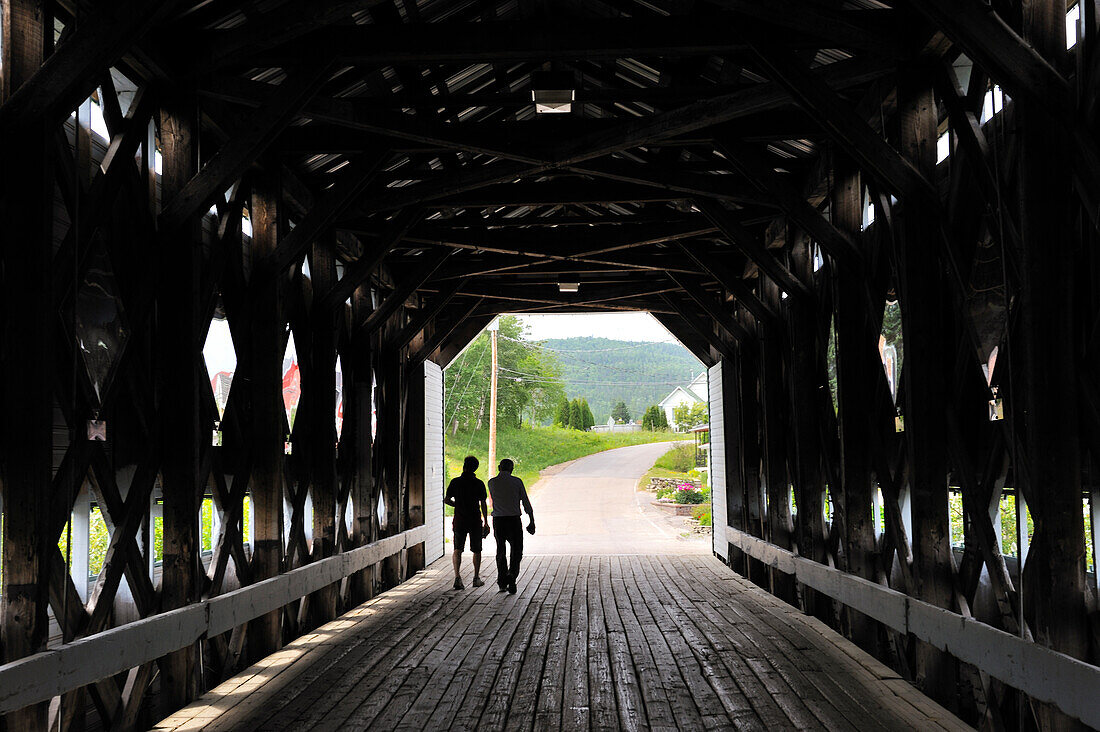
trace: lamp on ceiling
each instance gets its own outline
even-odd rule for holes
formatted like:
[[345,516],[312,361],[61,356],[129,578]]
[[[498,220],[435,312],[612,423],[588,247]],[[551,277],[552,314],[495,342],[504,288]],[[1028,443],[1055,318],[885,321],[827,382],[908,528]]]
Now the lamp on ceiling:
[[579,290],[579,282],[559,282],[559,293],[577,293]]
[[575,97],[575,81],[572,73],[566,72],[537,72],[532,74],[532,99],[535,104],[536,112],[540,114],[546,114],[567,113],[571,112],[571,104]]

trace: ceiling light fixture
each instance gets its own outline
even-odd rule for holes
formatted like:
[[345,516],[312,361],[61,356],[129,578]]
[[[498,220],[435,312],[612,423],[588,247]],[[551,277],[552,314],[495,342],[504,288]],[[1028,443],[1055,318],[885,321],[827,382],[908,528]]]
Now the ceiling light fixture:
[[558,284],[560,293],[577,293],[579,290],[579,283],[567,283],[563,282]]
[[575,82],[572,73],[552,72],[539,72],[532,75],[532,100],[535,104],[536,112],[542,114],[571,113],[571,105],[575,97]]

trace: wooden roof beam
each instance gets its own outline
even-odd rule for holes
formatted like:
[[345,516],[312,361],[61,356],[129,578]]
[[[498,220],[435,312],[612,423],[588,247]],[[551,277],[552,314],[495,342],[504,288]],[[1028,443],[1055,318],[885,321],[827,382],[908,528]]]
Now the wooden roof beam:
[[302,256],[315,239],[334,225],[339,217],[356,202],[373,178],[379,167],[388,157],[387,153],[375,152],[355,159],[332,188],[315,201],[302,220],[279,243],[266,266],[271,276],[280,273]]
[[757,59],[774,82],[786,89],[793,99],[817,118],[822,126],[859,164],[862,169],[872,176],[887,190],[902,199],[918,196],[931,201],[939,200],[935,188],[914,166],[892,147],[846,102],[806,66],[789,55],[758,44],[754,49]]
[[432,321],[447,307],[469,280],[464,279],[453,282],[446,288],[438,293],[436,297],[432,299],[431,305],[427,307],[405,326],[387,345],[391,348],[401,349],[407,345]]
[[[606,60],[641,57],[727,56],[747,52],[747,45],[722,25],[686,16],[654,18],[647,17],[587,18],[582,22],[556,14],[554,18],[531,21],[410,23],[399,25],[340,25],[320,32],[312,44],[299,43],[288,51],[309,53],[311,49],[322,49],[351,64],[368,67],[415,66],[529,61]],[[831,42],[806,30],[798,33],[768,34],[771,41],[790,48],[815,49]],[[248,57],[250,63],[278,65],[284,55],[281,49],[272,49],[271,53]],[[878,53],[894,55],[901,49],[873,39]]]
[[709,339],[701,333],[690,323],[686,320],[675,306],[668,304],[668,308],[675,314],[651,312],[655,319],[702,363],[709,368],[717,363],[718,359],[712,351],[712,345]]
[[359,324],[359,328],[367,334],[371,333],[379,327],[403,305],[411,295],[415,293],[454,252],[449,249],[442,249],[433,254],[425,256],[425,260],[416,273],[410,275],[396,287],[370,315]]
[[330,306],[348,299],[359,285],[366,281],[383,260],[404,238],[408,233],[423,217],[423,211],[419,209],[407,209],[399,213],[390,221],[377,241],[365,246],[363,252],[355,263],[346,269],[345,273],[325,299]]
[[765,154],[749,146],[734,140],[724,139],[719,141],[719,147],[730,164],[763,192],[775,199],[788,216],[824,248],[826,252],[843,265],[851,265],[862,261],[862,256],[855,242],[847,235],[837,229],[817,208],[813,206],[774,170],[774,164],[766,158]]
[[734,320],[731,313],[726,310],[722,303],[715,300],[703,290],[703,284],[702,279],[673,273],[669,273],[669,278],[690,298],[695,301],[712,320],[731,338],[739,344],[744,343],[749,339],[749,334],[744,327]]
[[60,124],[66,116],[91,94],[98,84],[99,75],[115,62],[153,26],[169,17],[182,3],[178,0],[118,0],[101,3],[81,18],[79,27],[64,39],[36,72],[14,92],[0,108],[0,136],[4,147],[17,144],[20,139],[19,131],[40,124],[48,127]]
[[758,320],[765,322],[769,322],[776,317],[776,313],[753,293],[750,287],[726,265],[714,257],[707,257],[682,243],[676,245],[684,255],[717,281],[724,288]]
[[252,165],[283,128],[291,122],[328,76],[331,63],[323,61],[309,64],[291,72],[283,83],[274,88],[269,96],[251,117],[247,126],[222,146],[209,161],[164,208],[159,217],[160,227],[171,230],[194,216],[206,210],[223,191]]
[[791,296],[813,300],[815,296],[811,290],[794,275],[750,232],[740,224],[730,218],[725,209],[715,202],[697,199],[696,204],[707,218],[717,226],[732,244]]

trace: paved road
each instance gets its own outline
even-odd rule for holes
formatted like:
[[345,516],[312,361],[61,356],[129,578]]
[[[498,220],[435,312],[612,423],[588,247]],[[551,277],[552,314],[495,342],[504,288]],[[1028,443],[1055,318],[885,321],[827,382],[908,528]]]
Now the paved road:
[[[537,523],[537,535],[525,535],[525,554],[614,554],[709,553],[709,536],[689,534],[688,523],[652,506],[652,493],[635,491],[636,482],[672,444],[657,443],[621,448],[591,455],[573,462],[556,474],[542,479],[532,497]],[[493,553],[495,544],[489,539],[485,550]]]

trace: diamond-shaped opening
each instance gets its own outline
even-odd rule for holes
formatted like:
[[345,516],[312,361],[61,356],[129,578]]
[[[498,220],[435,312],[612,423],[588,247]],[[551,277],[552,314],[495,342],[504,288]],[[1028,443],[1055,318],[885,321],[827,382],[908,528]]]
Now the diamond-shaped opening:
[[219,419],[224,415],[237,363],[237,359],[228,322],[223,315],[215,314],[209,327],[203,350],[203,355],[218,411]]
[[886,301],[884,311],[878,348],[892,396],[896,403],[904,352],[903,334],[900,302],[896,301]]
[[88,376],[97,398],[101,402],[113,374],[113,370],[123,351],[129,334],[125,322],[124,310],[118,295],[116,282],[109,256],[101,239],[97,237],[90,252],[87,270],[76,294],[75,309],[75,335]]
[[386,504],[383,495],[380,493],[377,508],[377,516],[380,529],[384,528],[387,524]]
[[336,361],[335,370],[336,403],[335,414],[335,423],[337,438],[338,441],[342,434],[344,402],[343,397],[344,392],[343,385],[343,378],[342,359],[338,356]]
[[292,432],[294,425],[297,409],[301,396],[301,378],[293,331],[288,331],[287,345],[284,354],[282,365],[282,393],[289,426]]

